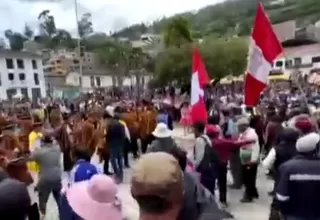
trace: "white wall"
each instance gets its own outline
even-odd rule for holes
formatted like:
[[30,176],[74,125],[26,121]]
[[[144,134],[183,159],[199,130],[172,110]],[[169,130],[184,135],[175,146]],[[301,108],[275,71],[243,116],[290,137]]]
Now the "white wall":
[[69,73],[66,77],[65,81],[66,85],[75,86],[79,86],[80,84],[80,74],[76,72],[73,72]]
[[[301,58],[301,65],[312,64],[312,66],[310,67],[303,67],[298,69],[304,74],[309,74],[310,70],[314,69],[315,68],[319,68],[320,66],[320,62],[316,63],[313,63],[312,62],[312,58],[320,56],[320,52],[317,52],[311,53],[307,55],[303,55],[301,56],[297,51],[297,53],[290,56],[288,56],[285,58],[279,58],[274,61],[273,65],[273,69],[276,70],[284,70],[288,69],[285,66],[285,61],[289,61],[291,60],[293,65],[295,65],[294,60],[294,58]],[[282,64],[284,64],[280,67],[276,67],[275,65],[277,61],[282,61]]]
[[[0,90],[1,99],[7,99],[7,89],[17,89],[17,92],[21,91],[21,88],[28,88],[28,96],[32,99],[32,88],[40,88],[41,96],[45,98],[46,90],[45,86],[46,86],[43,72],[42,61],[40,58],[35,58],[17,57],[13,58],[11,57],[7,57],[13,60],[14,68],[12,69],[7,69],[6,60],[5,56],[0,56],[0,73],[1,81]],[[24,69],[18,69],[17,64],[17,59],[22,59],[24,63]],[[38,74],[39,81],[39,85],[35,85],[34,78],[34,73]],[[25,80],[20,81],[19,76],[20,72],[25,74]],[[37,69],[33,69],[32,64],[32,60],[36,60],[37,64]],[[14,80],[10,81],[8,77],[9,72],[14,74]]]

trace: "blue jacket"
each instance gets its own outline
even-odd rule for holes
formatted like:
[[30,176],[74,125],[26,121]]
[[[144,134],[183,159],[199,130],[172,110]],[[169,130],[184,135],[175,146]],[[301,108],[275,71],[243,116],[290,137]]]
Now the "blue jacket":
[[320,159],[315,156],[298,155],[294,158],[286,162],[280,166],[279,173],[279,177],[278,182],[276,188],[276,197],[279,202],[281,212],[286,216],[294,217],[300,219],[320,219],[320,211],[319,207],[320,201]]

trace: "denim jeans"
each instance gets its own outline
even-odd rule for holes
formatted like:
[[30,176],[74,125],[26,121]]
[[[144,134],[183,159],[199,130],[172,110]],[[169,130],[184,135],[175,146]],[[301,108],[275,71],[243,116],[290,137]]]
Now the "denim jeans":
[[115,175],[121,182],[123,178],[123,159],[122,150],[118,148],[119,149],[112,149],[111,147],[110,161]]

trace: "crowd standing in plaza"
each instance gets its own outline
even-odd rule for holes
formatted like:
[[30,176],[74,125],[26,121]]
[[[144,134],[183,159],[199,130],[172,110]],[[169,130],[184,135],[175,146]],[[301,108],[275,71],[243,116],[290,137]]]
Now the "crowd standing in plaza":
[[[5,109],[0,119],[1,136],[0,141],[1,169],[0,176],[0,219],[31,220],[46,219],[48,198],[52,194],[57,204],[59,216],[55,219],[67,220],[148,219],[189,220],[216,220],[234,218],[228,210],[228,188],[243,190],[242,203],[251,203],[260,198],[256,182],[258,169],[268,170],[274,181],[274,190],[269,194],[273,198],[270,204],[270,220],[320,220],[320,214],[317,207],[320,189],[319,148],[320,138],[318,128],[317,110],[306,108],[303,101],[289,98],[294,95],[289,93],[285,100],[264,100],[254,109],[242,108],[240,99],[234,98],[231,104],[220,99],[218,109],[215,98],[208,99],[208,122],[195,121],[191,123],[189,113],[186,109],[188,102],[183,102],[180,116],[175,114],[179,111],[172,106],[164,103],[155,103],[145,100],[141,103],[98,100],[88,102],[80,103],[64,104],[64,111],[57,105],[51,102],[36,109],[11,109],[9,115]],[[125,216],[126,211],[118,194],[118,189],[126,177],[124,170],[132,167],[132,174],[130,182],[131,194],[138,207],[136,211],[139,217]],[[190,141],[194,145],[191,152],[182,146],[178,146],[172,134],[174,121],[180,122],[185,128],[184,135],[190,135],[191,129],[195,139]],[[99,154],[102,170],[90,161],[94,154]],[[28,188],[34,190],[38,196],[38,202],[31,201]],[[233,185],[227,186],[228,166],[233,178]],[[68,182],[64,187],[63,180],[64,175],[68,177]]]

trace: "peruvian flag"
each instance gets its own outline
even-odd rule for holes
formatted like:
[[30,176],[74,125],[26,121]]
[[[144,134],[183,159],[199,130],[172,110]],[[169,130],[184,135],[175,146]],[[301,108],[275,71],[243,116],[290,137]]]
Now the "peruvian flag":
[[272,64],[276,57],[278,57],[282,52],[282,47],[276,36],[274,32],[271,24],[265,12],[261,3],[259,3],[258,6],[251,38],[251,44],[249,50],[248,62],[245,81],[245,94],[244,101],[245,105],[250,106],[255,106],[259,99],[261,93],[266,86],[267,86],[269,73],[272,68]]
[[198,121],[207,122],[207,114],[205,102],[204,97],[204,89],[205,85],[209,82],[209,78],[203,61],[200,54],[199,50],[195,47],[193,51],[192,75],[191,80],[191,117],[192,123],[194,123]]

